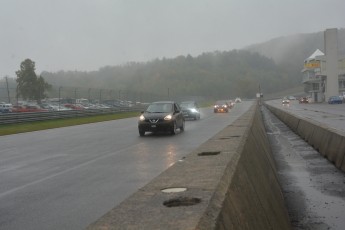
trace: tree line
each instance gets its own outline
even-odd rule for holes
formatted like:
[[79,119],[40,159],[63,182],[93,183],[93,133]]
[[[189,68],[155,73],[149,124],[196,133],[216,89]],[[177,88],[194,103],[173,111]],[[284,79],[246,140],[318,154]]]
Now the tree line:
[[144,63],[131,62],[120,66],[108,66],[100,68],[98,71],[84,72],[78,71],[60,71],[55,73],[43,72],[42,75],[49,84],[65,86],[76,85],[80,87],[85,87],[121,89],[146,93],[151,92],[165,95],[168,89],[172,95],[194,95],[203,96],[211,98],[231,98],[235,97],[254,98],[260,87],[263,92],[268,93],[279,91],[295,86],[300,83],[299,76],[291,76],[290,73],[280,66],[277,66],[273,60],[259,54],[243,50],[231,50],[233,51],[215,52],[204,53],[196,57],[190,55],[184,56],[180,56],[170,59],[165,58],[157,59]]

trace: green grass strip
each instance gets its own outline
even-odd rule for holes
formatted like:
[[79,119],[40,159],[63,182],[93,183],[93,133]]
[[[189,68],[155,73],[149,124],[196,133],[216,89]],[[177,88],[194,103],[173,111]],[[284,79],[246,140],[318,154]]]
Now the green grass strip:
[[139,116],[140,112],[122,112],[120,113],[104,115],[101,115],[85,117],[71,118],[61,119],[42,121],[38,121],[30,122],[15,124],[0,125],[0,136],[36,131],[48,129],[64,127],[92,123],[105,121],[121,119],[126,118]]

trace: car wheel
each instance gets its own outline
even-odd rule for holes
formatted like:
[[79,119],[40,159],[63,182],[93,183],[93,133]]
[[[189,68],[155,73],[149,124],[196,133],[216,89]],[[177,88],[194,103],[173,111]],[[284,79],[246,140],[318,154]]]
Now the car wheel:
[[171,132],[170,130],[171,135],[175,135],[176,133],[177,128],[176,121],[175,121],[173,126],[171,128]]
[[182,133],[185,129],[185,121],[183,119],[182,124],[180,128],[180,130]]
[[145,131],[143,131],[139,130],[139,134],[140,136],[144,136],[145,135]]

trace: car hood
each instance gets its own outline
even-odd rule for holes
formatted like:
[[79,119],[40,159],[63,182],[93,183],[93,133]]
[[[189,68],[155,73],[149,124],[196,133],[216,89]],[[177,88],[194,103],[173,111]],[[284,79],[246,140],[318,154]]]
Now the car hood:
[[195,107],[190,107],[186,108],[181,108],[181,110],[185,111],[194,109],[197,110],[197,108]]
[[173,113],[144,113],[143,116],[147,119],[163,118],[168,115]]

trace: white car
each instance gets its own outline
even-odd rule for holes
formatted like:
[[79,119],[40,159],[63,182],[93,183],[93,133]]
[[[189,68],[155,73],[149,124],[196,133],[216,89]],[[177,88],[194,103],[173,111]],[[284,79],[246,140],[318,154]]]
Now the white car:
[[12,112],[12,106],[13,108],[12,104],[9,104],[3,103],[1,104],[0,105],[0,113],[5,113]]
[[241,98],[237,97],[235,100],[235,103],[241,103],[242,102]]

